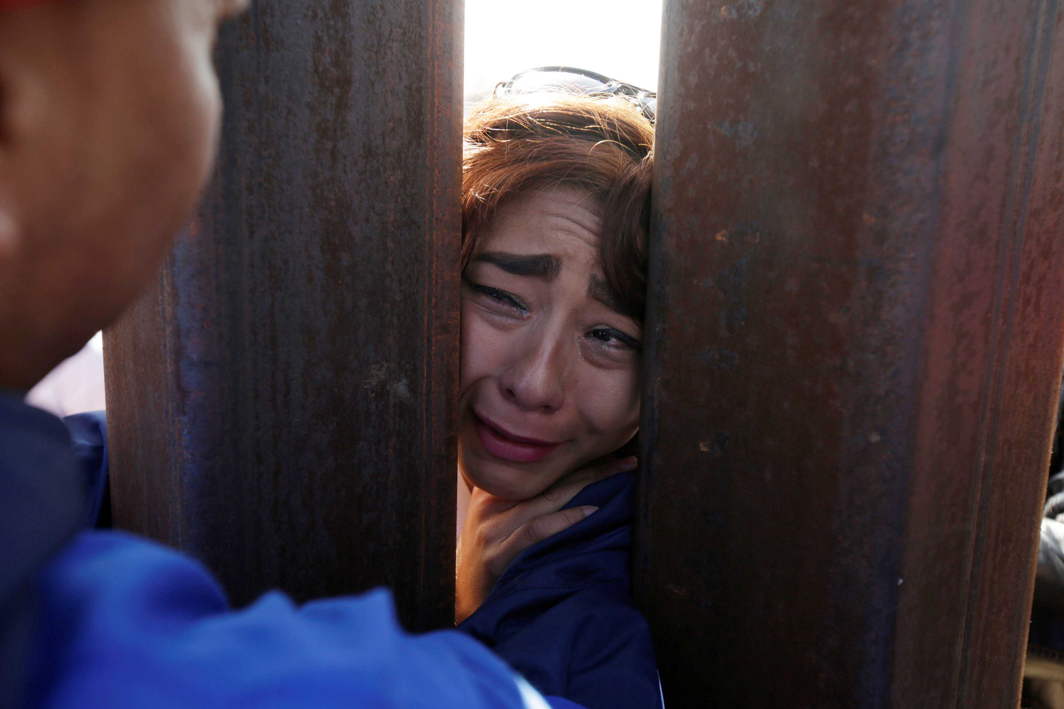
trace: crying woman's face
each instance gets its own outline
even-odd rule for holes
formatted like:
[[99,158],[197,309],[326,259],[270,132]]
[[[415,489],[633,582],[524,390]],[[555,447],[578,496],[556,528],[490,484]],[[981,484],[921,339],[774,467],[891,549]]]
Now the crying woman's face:
[[478,238],[477,248],[463,274],[462,319],[462,367],[459,434],[459,460],[462,473],[469,482],[500,498],[522,500],[539,494],[564,475],[618,449],[637,433],[640,409],[639,365],[642,333],[638,322],[620,312],[606,287],[599,260],[601,221],[598,205],[578,189],[554,188],[525,193],[503,204]]

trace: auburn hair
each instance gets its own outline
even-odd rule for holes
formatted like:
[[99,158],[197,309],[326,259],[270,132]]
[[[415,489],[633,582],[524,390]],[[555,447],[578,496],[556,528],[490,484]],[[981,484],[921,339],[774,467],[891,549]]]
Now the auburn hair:
[[647,239],[654,128],[635,105],[623,98],[589,97],[555,93],[490,99],[474,109],[465,122],[462,191],[461,197],[463,218],[462,269],[467,265],[476,248],[478,235],[504,202],[530,191],[554,187],[573,187],[585,192],[599,208],[602,228],[598,254],[611,298],[631,317],[642,323],[645,303]]

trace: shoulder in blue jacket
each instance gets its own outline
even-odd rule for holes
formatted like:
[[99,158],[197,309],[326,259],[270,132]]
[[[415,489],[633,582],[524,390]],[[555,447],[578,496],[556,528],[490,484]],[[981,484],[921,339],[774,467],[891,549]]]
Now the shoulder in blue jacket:
[[84,519],[82,482],[66,428],[54,416],[26,405],[18,394],[0,392],[0,543],[3,547],[3,562],[0,566],[0,702],[19,702],[34,614],[34,579],[47,562],[80,528]]
[[231,611],[218,584],[201,565],[177,552],[120,532],[84,532],[47,568],[41,584],[41,621],[30,692],[31,704],[54,707],[486,707],[523,706],[512,671],[481,646],[453,630],[412,637],[398,628],[389,593],[379,590],[360,597],[317,601],[297,608],[283,593],[269,593],[245,610]]
[[[121,532],[77,532],[95,513],[106,472],[105,437],[101,417],[82,417],[67,425],[11,396],[0,397],[0,540],[8,553],[0,574],[0,689],[6,707],[11,701],[49,707],[354,707],[543,707],[542,699],[502,662],[477,642],[453,630],[412,637],[398,627],[389,594],[381,589],[362,596],[324,600],[297,607],[283,594],[271,592],[246,609],[231,611],[217,582],[200,564],[178,552]],[[554,709],[575,706],[559,699]]]

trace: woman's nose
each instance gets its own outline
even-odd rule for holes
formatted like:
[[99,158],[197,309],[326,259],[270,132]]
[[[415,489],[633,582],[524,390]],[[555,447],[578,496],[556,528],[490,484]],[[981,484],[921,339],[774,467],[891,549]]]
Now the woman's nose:
[[567,349],[560,337],[542,337],[537,335],[527,338],[517,349],[510,365],[502,374],[499,380],[504,396],[523,410],[550,413],[561,408],[565,400],[566,380],[569,367]]

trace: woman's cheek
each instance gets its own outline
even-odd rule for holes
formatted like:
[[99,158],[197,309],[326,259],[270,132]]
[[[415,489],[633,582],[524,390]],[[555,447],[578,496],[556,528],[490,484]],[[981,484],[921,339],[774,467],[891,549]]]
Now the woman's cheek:
[[473,344],[476,338],[474,331],[476,328],[473,320],[475,316],[472,312],[467,300],[463,297],[461,317],[461,331],[460,354],[461,359],[460,370],[460,386],[463,390],[474,380],[473,372],[477,364],[476,354],[480,351]]
[[603,372],[593,379],[593,387],[585,391],[582,397],[587,406],[587,417],[598,432],[602,439],[602,454],[611,452],[628,441],[638,428],[641,405],[641,394],[638,374],[634,369]]
[[463,389],[478,380],[496,376],[501,366],[502,355],[505,350],[505,333],[501,333],[487,323],[473,304],[463,304],[461,352],[461,385]]

